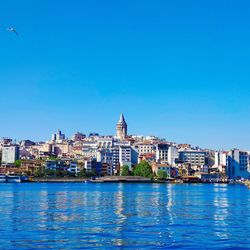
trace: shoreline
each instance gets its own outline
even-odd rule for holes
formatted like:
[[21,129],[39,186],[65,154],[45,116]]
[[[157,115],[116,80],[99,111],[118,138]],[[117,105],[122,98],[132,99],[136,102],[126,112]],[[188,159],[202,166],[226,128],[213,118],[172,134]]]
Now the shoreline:
[[148,178],[139,177],[133,176],[126,177],[118,176],[111,176],[109,177],[102,177],[94,179],[86,178],[63,178],[65,177],[59,178],[33,178],[26,181],[24,182],[33,183],[152,183],[173,184],[223,184],[236,184],[239,182],[232,183],[226,182],[220,181],[222,182],[215,182],[211,181],[211,182],[198,181],[194,182],[190,181],[174,180],[152,180]]
[[27,182],[32,183],[82,183],[90,180],[91,179],[83,178],[32,178],[32,179],[27,181]]

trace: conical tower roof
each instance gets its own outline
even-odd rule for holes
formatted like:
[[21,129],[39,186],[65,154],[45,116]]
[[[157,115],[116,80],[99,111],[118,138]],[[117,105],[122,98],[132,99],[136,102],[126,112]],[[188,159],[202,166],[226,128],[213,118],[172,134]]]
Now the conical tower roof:
[[124,123],[122,124],[126,123],[123,113],[121,113],[118,123]]

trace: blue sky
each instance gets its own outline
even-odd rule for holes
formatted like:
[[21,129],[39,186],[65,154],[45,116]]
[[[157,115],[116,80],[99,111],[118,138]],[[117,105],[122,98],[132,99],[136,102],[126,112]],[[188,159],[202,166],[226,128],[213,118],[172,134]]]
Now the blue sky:
[[[191,0],[161,1],[117,0],[111,1],[83,0],[64,0],[58,1],[42,0],[9,0],[1,3],[0,14],[0,103],[1,111],[0,136],[8,136],[18,139],[44,140],[50,138],[50,134],[59,128],[69,136],[77,131],[88,132],[95,131],[101,134],[115,134],[115,125],[120,113],[124,111],[130,134],[150,135],[154,134],[174,141],[218,149],[236,147],[250,150],[250,103],[250,1],[198,1]],[[20,36],[6,31],[7,26],[15,26]]]

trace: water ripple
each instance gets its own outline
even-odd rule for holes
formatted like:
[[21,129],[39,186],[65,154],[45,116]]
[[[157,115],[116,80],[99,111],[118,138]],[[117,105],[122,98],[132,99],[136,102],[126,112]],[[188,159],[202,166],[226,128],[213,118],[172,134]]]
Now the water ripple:
[[1,249],[87,249],[91,248],[148,249],[250,249],[250,243],[248,232],[250,232],[250,191],[243,186],[219,184],[201,185],[137,184],[78,184],[74,183],[64,184],[27,184],[0,185],[0,215],[1,219],[0,230],[0,243]]

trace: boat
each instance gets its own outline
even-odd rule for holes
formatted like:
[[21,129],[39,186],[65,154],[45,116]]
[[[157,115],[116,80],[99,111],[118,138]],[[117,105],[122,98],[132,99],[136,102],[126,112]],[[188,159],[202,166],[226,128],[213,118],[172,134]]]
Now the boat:
[[28,182],[29,178],[28,180],[28,176],[21,176],[20,179],[21,177],[21,182]]
[[20,183],[21,181],[21,177],[19,176],[7,176],[7,182],[10,183]]
[[0,183],[5,183],[7,179],[8,178],[4,175],[0,175]]

